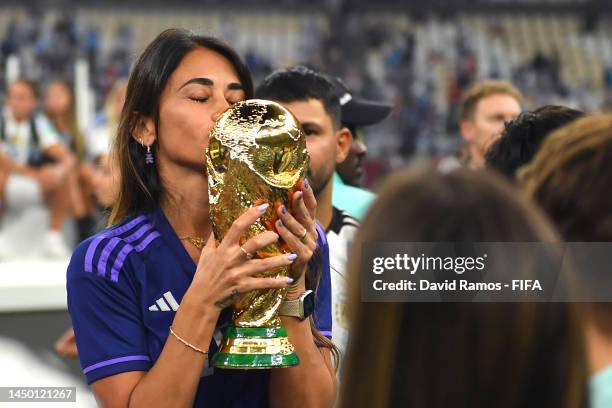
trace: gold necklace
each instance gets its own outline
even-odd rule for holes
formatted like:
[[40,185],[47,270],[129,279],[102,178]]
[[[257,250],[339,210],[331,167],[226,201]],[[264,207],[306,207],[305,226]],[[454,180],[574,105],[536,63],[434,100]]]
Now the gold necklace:
[[189,240],[198,250],[202,249],[206,243],[206,239],[201,237],[196,237],[186,236],[182,238],[178,238],[182,241],[185,240]]

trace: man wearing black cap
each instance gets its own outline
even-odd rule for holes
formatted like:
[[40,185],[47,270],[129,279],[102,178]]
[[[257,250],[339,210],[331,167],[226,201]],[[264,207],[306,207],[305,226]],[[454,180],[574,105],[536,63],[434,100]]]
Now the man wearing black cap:
[[308,179],[317,200],[317,220],[325,229],[329,246],[332,298],[332,339],[342,353],[348,340],[348,331],[346,313],[346,278],[345,274],[349,248],[357,231],[358,221],[339,208],[331,204],[334,186],[333,179],[337,163],[343,162],[348,154],[352,140],[351,132],[341,125],[341,105],[333,83],[326,76],[305,67],[295,67],[274,72],[263,80],[256,91],[256,97],[275,101],[282,104],[293,113],[300,122],[306,135],[306,146],[310,156]]
[[342,208],[352,216],[358,219],[362,218],[375,196],[370,192],[360,188],[364,175],[363,161],[367,152],[367,148],[359,137],[358,127],[372,125],[382,121],[389,115],[392,109],[392,105],[380,102],[372,101],[353,96],[347,86],[338,77],[328,77],[335,87],[335,91],[338,96],[341,107],[341,121],[343,126],[351,132],[353,141],[347,158],[342,162],[337,164],[334,179],[333,197],[332,199],[334,206]]

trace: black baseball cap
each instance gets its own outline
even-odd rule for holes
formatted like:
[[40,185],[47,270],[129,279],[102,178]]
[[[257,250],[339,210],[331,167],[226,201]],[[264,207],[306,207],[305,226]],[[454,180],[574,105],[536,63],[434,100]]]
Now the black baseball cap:
[[327,77],[334,86],[341,105],[341,122],[348,125],[359,126],[373,125],[385,119],[392,111],[393,105],[387,103],[369,100],[354,96],[349,89],[339,77],[332,76]]

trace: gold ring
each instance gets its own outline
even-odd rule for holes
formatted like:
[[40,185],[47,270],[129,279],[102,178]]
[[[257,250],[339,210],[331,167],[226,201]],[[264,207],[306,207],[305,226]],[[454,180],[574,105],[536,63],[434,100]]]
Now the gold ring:
[[308,231],[307,232],[306,228],[302,236],[300,236],[300,241],[305,241],[303,240],[307,237]]
[[253,254],[252,254],[247,251],[241,246],[240,249],[245,255],[247,259],[247,260],[251,260],[253,258]]

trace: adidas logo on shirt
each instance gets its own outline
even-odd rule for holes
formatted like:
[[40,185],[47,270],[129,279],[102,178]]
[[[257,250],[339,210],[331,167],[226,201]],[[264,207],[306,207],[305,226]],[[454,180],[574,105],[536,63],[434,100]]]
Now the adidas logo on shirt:
[[153,312],[160,311],[178,311],[179,305],[169,290],[163,294],[163,296],[156,300],[155,304],[149,306],[148,310]]

